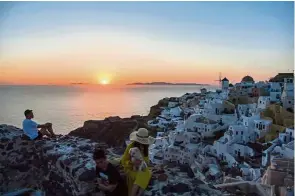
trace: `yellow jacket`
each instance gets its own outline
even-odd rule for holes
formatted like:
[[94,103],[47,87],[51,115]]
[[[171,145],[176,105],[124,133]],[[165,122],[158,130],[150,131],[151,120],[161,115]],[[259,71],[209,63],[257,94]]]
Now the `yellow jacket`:
[[[131,142],[127,147],[121,159],[121,165],[122,165],[127,176],[128,189],[130,192],[133,185],[134,184],[138,185],[140,187],[145,190],[147,187],[151,178],[152,173],[151,172],[149,168],[148,168],[144,171],[135,171],[133,170],[133,166],[130,160],[129,150],[133,147],[134,143],[135,142]],[[149,157],[147,156],[143,158],[148,165],[149,162]]]

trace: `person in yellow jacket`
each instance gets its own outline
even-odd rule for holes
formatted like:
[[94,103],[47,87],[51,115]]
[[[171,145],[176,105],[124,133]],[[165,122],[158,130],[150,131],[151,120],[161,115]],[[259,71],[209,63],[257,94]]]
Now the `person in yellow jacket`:
[[154,138],[149,136],[148,134],[148,130],[144,128],[139,128],[138,131],[135,131],[130,134],[130,140],[131,142],[127,147],[121,159],[121,164],[124,169],[125,172],[127,177],[128,193],[129,196],[141,196],[148,185],[150,181],[152,174],[151,169],[147,168],[143,171],[135,171],[134,172],[132,163],[130,160],[129,149],[133,147],[137,147],[139,148],[146,163],[149,164],[148,148],[150,144],[154,143],[155,139]]

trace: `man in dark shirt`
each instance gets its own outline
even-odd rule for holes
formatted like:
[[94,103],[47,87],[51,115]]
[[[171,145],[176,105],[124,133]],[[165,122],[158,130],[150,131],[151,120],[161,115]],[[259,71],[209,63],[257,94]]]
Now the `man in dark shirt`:
[[108,196],[128,196],[128,191],[126,183],[124,181],[117,170],[112,164],[107,161],[106,156],[104,150],[100,149],[96,149],[93,155],[93,159],[95,160],[96,164],[96,174],[98,177],[97,181],[98,187],[98,189],[104,191],[105,195]]

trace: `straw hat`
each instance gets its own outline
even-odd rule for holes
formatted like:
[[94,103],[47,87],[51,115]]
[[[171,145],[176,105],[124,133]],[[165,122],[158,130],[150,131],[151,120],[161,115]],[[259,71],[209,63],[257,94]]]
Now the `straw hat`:
[[148,130],[144,128],[139,128],[138,131],[135,131],[131,133],[129,137],[130,139],[130,141],[135,141],[142,144],[147,145],[153,144],[155,142],[155,138],[152,137],[148,135]]

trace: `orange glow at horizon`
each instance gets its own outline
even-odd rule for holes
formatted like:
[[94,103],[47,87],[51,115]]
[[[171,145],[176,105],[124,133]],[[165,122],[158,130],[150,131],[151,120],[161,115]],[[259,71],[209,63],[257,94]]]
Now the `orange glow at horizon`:
[[[43,85],[49,84],[60,85],[67,85],[72,83],[95,84],[124,85],[129,83],[142,82],[142,83],[149,82],[193,83],[212,84],[218,84],[217,80],[219,76],[219,72],[222,72],[222,77],[227,77],[231,82],[236,83],[241,81],[242,77],[248,74],[252,76],[255,81],[265,80],[276,75],[276,72],[268,73],[257,70],[252,73],[233,65],[228,65],[208,63],[200,63],[177,61],[179,62],[169,61],[162,61],[154,58],[144,59],[132,59],[126,62],[118,62],[115,58],[114,62],[103,59],[99,59],[89,62],[81,57],[79,62],[77,59],[63,58],[57,58],[49,60],[41,59],[28,60],[27,59],[12,60],[8,62],[0,62],[0,84]],[[92,66],[82,66],[89,63]],[[186,65],[184,68],[180,65]],[[101,66],[106,64],[109,66]]]
[[[167,69],[166,65],[162,67],[158,66],[158,68],[149,70],[144,67],[126,71],[117,71],[117,73],[110,71],[107,73],[92,74],[96,71],[88,70],[84,70],[81,66],[80,70],[71,70],[66,73],[67,66],[64,67],[60,66],[59,70],[50,69],[46,67],[38,68],[40,67],[34,67],[31,69],[26,69],[25,67],[11,68],[4,70],[4,74],[0,73],[0,84],[4,84],[37,85],[44,85],[48,84],[61,85],[67,85],[73,83],[93,84],[112,85],[123,85],[131,83],[140,82],[144,83],[147,82],[160,82],[185,83],[219,84],[215,80],[219,78],[218,74],[220,69],[209,66],[199,68],[189,69],[185,68],[183,69],[179,67]],[[276,75],[276,72],[271,75],[262,72],[248,73],[233,67],[228,66],[223,68],[223,70],[231,70],[230,72],[226,71],[222,71],[222,77],[227,77],[231,82],[236,83],[241,81],[242,77],[248,74],[252,76],[255,81],[263,81]]]

